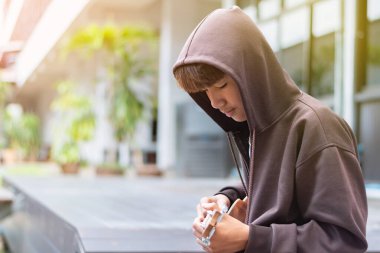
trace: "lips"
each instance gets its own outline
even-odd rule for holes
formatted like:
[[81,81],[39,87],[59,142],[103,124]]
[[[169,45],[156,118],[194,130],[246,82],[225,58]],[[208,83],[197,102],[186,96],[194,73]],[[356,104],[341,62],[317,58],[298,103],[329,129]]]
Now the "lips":
[[231,117],[232,116],[235,109],[231,109],[227,110],[222,110],[222,114],[223,112],[226,116]]

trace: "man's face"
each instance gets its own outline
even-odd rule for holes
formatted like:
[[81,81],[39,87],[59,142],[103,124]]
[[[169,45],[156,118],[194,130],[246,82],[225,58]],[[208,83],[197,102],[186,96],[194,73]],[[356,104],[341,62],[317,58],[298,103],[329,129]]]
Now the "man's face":
[[211,102],[212,107],[219,110],[227,116],[233,119],[238,122],[246,121],[246,114],[243,105],[241,97],[240,92],[237,85],[233,79],[230,76],[226,75],[222,79],[211,86],[205,90],[206,93]]

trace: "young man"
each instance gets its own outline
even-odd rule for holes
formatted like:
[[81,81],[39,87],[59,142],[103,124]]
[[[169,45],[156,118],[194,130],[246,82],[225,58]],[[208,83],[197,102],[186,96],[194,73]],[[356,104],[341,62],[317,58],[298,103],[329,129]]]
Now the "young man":
[[[254,23],[237,7],[230,9],[222,9],[212,12],[197,26],[188,39],[173,70],[179,84],[227,133],[231,147],[242,181],[242,185],[225,187],[213,196],[202,198],[197,208],[198,216],[193,223],[193,230],[198,243],[208,252],[311,252],[319,253],[326,252],[365,252],[367,245],[365,234],[367,214],[367,205],[363,178],[357,156],[355,137],[346,122],[317,100],[299,90],[293,81],[280,65],[270,47]],[[201,225],[207,210],[217,209],[224,205],[230,206],[236,199],[242,199],[247,196],[246,219],[241,221],[227,214],[218,224],[209,245],[202,243],[201,238],[204,229]]]

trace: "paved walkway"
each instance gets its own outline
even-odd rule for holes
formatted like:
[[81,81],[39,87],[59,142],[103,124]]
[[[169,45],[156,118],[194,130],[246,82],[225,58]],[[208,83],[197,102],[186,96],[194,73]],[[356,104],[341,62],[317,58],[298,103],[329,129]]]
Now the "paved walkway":
[[[192,220],[194,216],[194,207],[201,196],[213,193],[222,186],[226,184],[226,180],[208,179],[146,179],[61,177],[33,177],[8,177],[8,181],[19,193],[15,199],[16,209],[19,215],[5,226],[20,228],[20,224],[27,224],[31,230],[9,230],[8,237],[14,241],[15,252],[71,252],[67,247],[84,250],[79,252],[133,252],[137,251],[152,252],[180,252],[186,250],[190,252],[200,252],[199,248],[194,242],[190,229]],[[369,212],[367,231],[367,236],[369,244],[368,252],[380,252],[380,186],[372,184],[367,189]],[[47,239],[61,238],[54,242],[57,251],[52,249],[45,245],[37,251],[22,251],[19,245],[30,245],[31,240],[35,242]],[[36,221],[24,219],[26,212],[35,216]],[[77,244],[68,246],[67,242],[73,242]],[[21,231],[24,236],[16,236]],[[159,208],[165,205],[165,209]],[[23,242],[19,238],[27,240]]]
[[11,217],[6,219],[2,224],[5,236],[12,252],[22,253],[41,252],[118,252],[122,253],[133,252],[201,252],[201,248],[196,244],[191,231],[191,226],[195,213],[194,208],[203,194],[211,195],[222,186],[223,181],[219,180],[183,179],[146,179],[106,178],[54,177],[33,177],[7,176],[4,183],[15,190],[14,206],[16,207]]

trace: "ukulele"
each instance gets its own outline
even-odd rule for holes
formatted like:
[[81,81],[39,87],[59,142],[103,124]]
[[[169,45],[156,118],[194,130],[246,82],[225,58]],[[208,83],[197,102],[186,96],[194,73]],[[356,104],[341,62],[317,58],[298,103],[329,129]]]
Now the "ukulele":
[[217,210],[209,211],[205,219],[202,223],[202,227],[206,229],[203,231],[201,240],[202,242],[205,246],[209,246],[211,238],[215,232],[215,230],[217,223],[221,221],[223,217],[224,214],[226,213],[244,223],[245,221],[246,214],[247,208],[247,198],[246,196],[243,200],[239,199],[238,199],[233,203],[228,211],[224,211],[228,208],[222,208],[222,211]]

